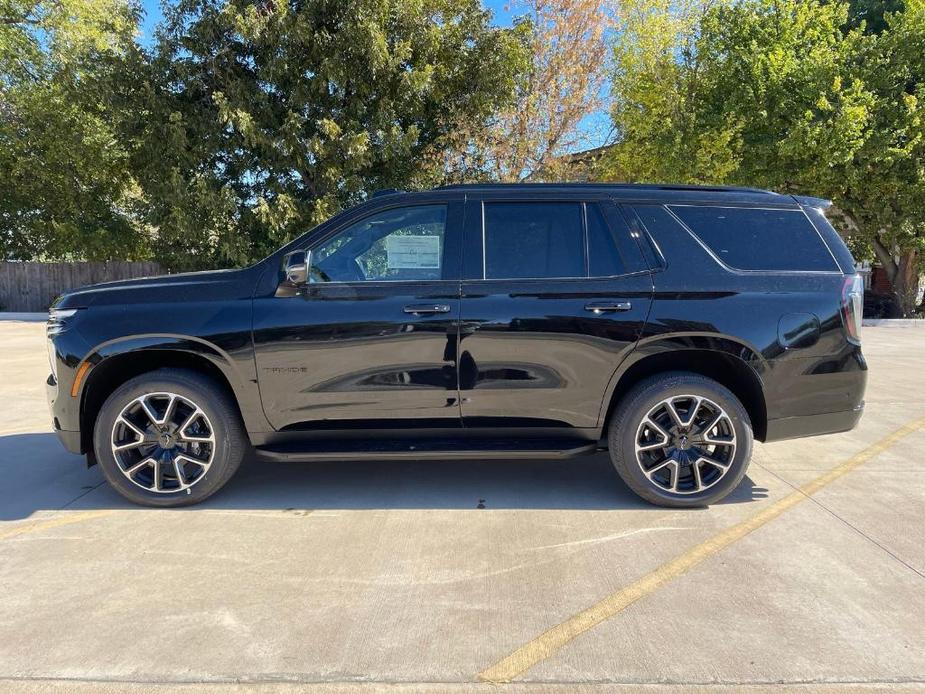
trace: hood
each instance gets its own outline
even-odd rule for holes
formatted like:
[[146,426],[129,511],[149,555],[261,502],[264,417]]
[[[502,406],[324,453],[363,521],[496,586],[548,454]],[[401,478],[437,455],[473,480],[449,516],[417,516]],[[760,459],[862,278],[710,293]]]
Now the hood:
[[220,300],[251,297],[259,272],[258,265],[249,268],[195,272],[113,281],[84,286],[64,293],[53,302],[52,308],[84,308],[97,305]]

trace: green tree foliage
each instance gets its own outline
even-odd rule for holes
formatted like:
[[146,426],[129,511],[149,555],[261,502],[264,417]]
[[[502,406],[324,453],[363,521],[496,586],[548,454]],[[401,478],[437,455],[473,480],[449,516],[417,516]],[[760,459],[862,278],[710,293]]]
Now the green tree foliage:
[[[835,201],[842,232],[851,235],[855,249],[870,248],[884,266],[894,284],[896,295],[906,313],[914,310],[916,281],[925,253],[923,114],[925,82],[925,0],[908,0],[900,13],[886,14],[882,31],[868,31],[863,21],[852,24],[848,5],[814,0],[747,0],[737,3],[640,5],[618,42],[614,122],[621,139],[602,163],[600,176],[625,180],[662,180],[745,184],[825,196]],[[652,39],[653,27],[668,26],[667,39]]]
[[703,8],[701,0],[627,0],[615,48],[615,72],[612,83],[614,102],[613,119],[620,141],[601,162],[600,174],[610,180],[708,183],[725,180],[739,166],[735,153],[738,128],[735,120],[708,122],[706,109],[702,107],[710,91],[709,76],[705,79],[696,45]]
[[462,124],[481,123],[512,98],[517,73],[525,64],[527,48],[516,32],[492,27],[478,0],[315,0],[250,2],[243,0],[181,0],[169,13],[147,71],[138,110],[145,113],[127,136],[144,144],[134,153],[136,173],[147,200],[147,222],[157,230],[155,254],[173,267],[243,264],[260,256],[378,188],[416,186],[430,179],[446,137]]
[[166,17],[149,50],[133,42],[140,14],[133,0],[0,0],[0,251],[5,259],[93,259],[154,257],[171,270],[246,264],[378,188],[419,186],[438,181],[448,136],[462,126],[477,127],[513,99],[515,84],[529,66],[529,46],[525,29],[496,29],[478,0],[181,0],[166,8]]
[[131,47],[138,9],[122,0],[0,0],[0,253],[5,258],[22,259],[84,257],[94,259],[131,258],[144,253],[144,238],[138,232],[131,211],[134,188],[126,147],[116,135],[107,94],[121,55]]

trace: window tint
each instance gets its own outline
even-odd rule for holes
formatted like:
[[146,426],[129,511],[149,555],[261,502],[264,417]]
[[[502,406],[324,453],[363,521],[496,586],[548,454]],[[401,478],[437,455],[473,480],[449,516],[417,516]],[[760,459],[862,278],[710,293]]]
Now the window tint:
[[580,203],[531,202],[505,203],[484,203],[485,277],[489,279],[516,278],[584,277],[584,238]]
[[446,207],[441,204],[390,209],[373,215],[354,224],[312,250],[310,282],[334,282],[422,280],[443,280],[443,261],[446,220]]
[[693,206],[670,206],[671,210],[728,266],[744,270],[838,270],[833,258],[814,227],[801,211]]
[[586,207],[588,238],[589,271],[591,277],[606,277],[624,274],[625,269],[612,233],[606,222],[598,205],[589,203]]

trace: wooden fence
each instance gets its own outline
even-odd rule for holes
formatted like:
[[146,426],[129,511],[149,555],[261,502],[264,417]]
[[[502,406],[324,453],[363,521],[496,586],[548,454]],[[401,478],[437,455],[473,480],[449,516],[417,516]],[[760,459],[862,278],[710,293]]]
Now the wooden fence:
[[44,312],[55,298],[63,292],[94,283],[162,274],[160,266],[153,262],[80,262],[68,263],[0,262],[0,311],[23,312]]

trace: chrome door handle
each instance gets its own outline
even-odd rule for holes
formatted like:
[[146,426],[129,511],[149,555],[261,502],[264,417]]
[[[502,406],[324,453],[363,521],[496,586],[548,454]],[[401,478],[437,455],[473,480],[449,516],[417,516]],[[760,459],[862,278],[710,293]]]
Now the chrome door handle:
[[411,314],[422,315],[427,314],[450,313],[450,306],[445,304],[411,304],[403,307],[403,312],[407,314]]
[[600,301],[596,302],[592,302],[585,305],[584,310],[599,314],[605,312],[628,311],[632,309],[632,305],[631,302],[625,301],[621,302],[607,301]]

